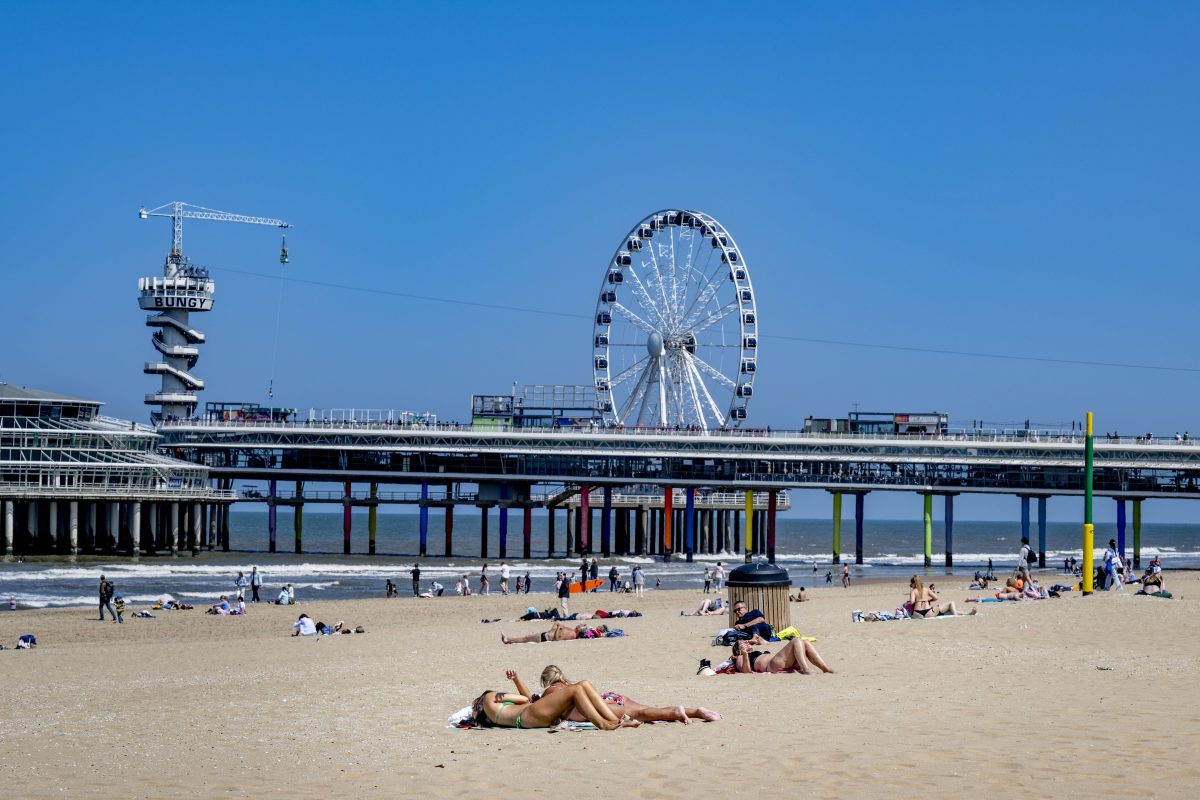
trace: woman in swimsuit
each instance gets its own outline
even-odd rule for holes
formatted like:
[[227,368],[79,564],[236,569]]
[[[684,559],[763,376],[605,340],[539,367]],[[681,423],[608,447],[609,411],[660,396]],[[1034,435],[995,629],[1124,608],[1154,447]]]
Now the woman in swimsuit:
[[544,696],[533,702],[525,695],[487,690],[472,703],[472,719],[478,724],[489,724],[500,727],[528,729],[553,727],[577,710],[582,714],[583,718],[601,730],[613,730],[620,727],[636,727],[642,723],[616,715],[604,702],[589,682],[581,681],[549,696]]
[[[652,707],[637,702],[628,697],[612,692],[604,692],[600,696],[615,714],[623,714],[638,722],[677,721],[689,724],[693,718],[705,721],[715,721],[722,718],[721,714],[702,707],[689,708],[682,705],[674,707]],[[543,696],[553,694],[571,685],[557,665],[548,665],[541,674],[541,684],[544,688]],[[522,681],[514,670],[508,670],[505,675],[513,681],[519,693],[530,697]],[[567,718],[573,721],[582,721],[582,716],[577,710]]]
[[733,646],[733,658],[736,670],[740,673],[780,673],[793,671],[803,674],[812,674],[812,664],[825,673],[835,672],[824,661],[811,643],[798,637],[785,642],[782,650],[774,654],[767,651],[751,650],[752,642],[747,640],[736,642]]
[[[563,641],[587,638],[601,638],[607,631],[607,626],[603,625],[595,629],[589,629],[587,625],[569,626],[555,620],[550,630],[537,634],[515,637],[510,637],[501,633],[501,639],[504,644],[544,642],[553,641]],[[588,636],[590,630],[592,635]]]
[[939,597],[932,587],[926,588],[918,576],[913,575],[910,581],[910,589],[909,602],[912,607],[911,615],[915,618],[927,618],[941,616],[973,615],[977,613],[976,609],[960,613],[953,602],[938,604]]

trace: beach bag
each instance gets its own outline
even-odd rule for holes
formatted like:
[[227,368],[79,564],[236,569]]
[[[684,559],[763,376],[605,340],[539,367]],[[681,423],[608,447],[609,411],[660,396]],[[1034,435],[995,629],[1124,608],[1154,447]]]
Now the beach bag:
[[1032,564],[1038,561],[1037,553],[1030,547],[1027,551],[1026,556],[1026,560],[1028,564]]
[[19,636],[17,644],[17,649],[32,649],[36,647],[36,637],[31,634]]
[[109,599],[113,597],[115,591],[115,587],[112,581],[108,581],[106,580],[103,585],[104,593],[105,597]]
[[777,633],[777,638],[780,640],[789,640],[797,637],[801,634],[794,626],[790,626]]

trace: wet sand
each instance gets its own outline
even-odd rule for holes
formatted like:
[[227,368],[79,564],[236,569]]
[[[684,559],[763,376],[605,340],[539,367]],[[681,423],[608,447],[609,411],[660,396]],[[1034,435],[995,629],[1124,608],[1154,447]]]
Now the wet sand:
[[[721,617],[680,618],[702,598],[697,591],[650,591],[644,600],[600,591],[572,608],[638,608],[646,617],[612,621],[630,635],[623,639],[503,646],[499,634],[544,631],[548,622],[512,622],[529,604],[524,596],[343,601],[286,607],[253,606],[247,618],[218,618],[196,611],[156,613],[156,619],[100,623],[91,609],[0,612],[0,641],[11,647],[21,633],[37,634],[36,652],[0,652],[0,681],[8,700],[0,709],[0,786],[13,798],[84,797],[455,797],[481,793],[532,796],[583,792],[635,797],[730,795],[876,797],[886,793],[942,797],[1125,791],[1148,797],[1194,797],[1200,782],[1200,619],[1194,609],[1200,575],[1168,573],[1171,601],[1114,593],[1026,603],[983,604],[978,618],[852,624],[851,610],[892,610],[902,599],[905,583],[889,581],[810,591],[810,602],[792,605],[793,624],[812,637],[837,675],[696,676],[699,658],[722,659],[729,651],[709,645]],[[647,704],[707,706],[726,716],[716,724],[659,724],[609,733],[447,729],[445,718],[484,690],[507,688],[503,670],[514,667],[531,686],[546,663]],[[301,610],[322,621],[365,625],[368,635],[297,639],[288,635]],[[968,598],[966,579],[938,580],[945,601]]]

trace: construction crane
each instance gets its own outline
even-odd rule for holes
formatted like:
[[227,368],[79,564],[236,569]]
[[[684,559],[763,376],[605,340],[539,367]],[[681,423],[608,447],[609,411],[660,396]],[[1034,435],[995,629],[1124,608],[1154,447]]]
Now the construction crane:
[[[166,278],[186,271],[183,255],[183,219],[194,219],[264,225],[285,229],[293,226],[282,220],[236,214],[202,207],[178,201],[174,201],[149,210],[144,207],[139,209],[139,218],[162,217],[172,219],[172,247],[166,263]],[[280,255],[280,263],[288,264],[288,253],[286,245],[286,234],[283,234]]]

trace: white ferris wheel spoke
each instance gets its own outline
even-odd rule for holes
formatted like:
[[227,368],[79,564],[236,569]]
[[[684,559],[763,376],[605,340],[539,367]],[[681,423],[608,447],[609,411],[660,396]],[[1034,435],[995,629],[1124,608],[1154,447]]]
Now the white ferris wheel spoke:
[[649,323],[644,320],[633,311],[620,303],[612,303],[612,310],[620,314],[633,324],[640,328],[647,333],[653,333],[656,329]]
[[668,423],[668,409],[666,401],[666,384],[665,365],[662,358],[657,359],[659,372],[658,376],[659,382],[658,388],[659,402],[659,417],[660,425],[665,427]]
[[738,301],[735,299],[721,309],[711,314],[706,318],[698,320],[693,324],[687,325],[685,329],[689,331],[692,335],[697,335],[723,319],[740,308]]
[[639,399],[644,399],[650,374],[650,364],[640,372],[638,380],[622,408],[621,409],[618,421],[627,419],[631,410],[637,403]]
[[[650,253],[651,261],[654,271],[655,279],[652,283],[657,285],[662,301],[662,306],[658,307],[658,316],[665,326],[668,320],[664,313],[669,309],[669,304],[667,300],[664,278],[659,266],[655,252],[657,243],[655,239],[651,239],[648,243],[647,249]],[[642,266],[646,267],[646,262],[642,258]]]
[[699,271],[703,276],[703,288],[697,294],[683,316],[690,317],[696,312],[697,307],[702,309],[707,306],[709,300],[719,293],[724,277],[721,270],[722,262],[718,261],[717,266],[709,273],[708,265],[716,248],[709,248],[704,267]]
[[648,360],[650,356],[646,355],[626,368],[610,381],[610,387],[614,387],[622,383],[635,373],[638,367],[644,362]]
[[723,427],[726,421],[724,416],[717,405],[697,369],[697,362],[703,363],[701,360],[690,354],[687,361],[696,382],[703,393],[706,402],[713,415],[718,427]]
[[703,431],[708,429],[707,421],[700,405],[700,396],[697,387],[697,376],[689,358],[685,358],[686,375],[687,377],[694,411],[698,424]]
[[731,390],[736,390],[736,383],[708,363],[703,359],[693,354],[689,354],[691,360],[697,367],[722,385]]
[[635,270],[631,269],[626,272],[634,279],[633,295],[638,301],[642,309],[655,315],[660,325],[665,322],[662,318],[660,309],[653,302],[648,291]]

